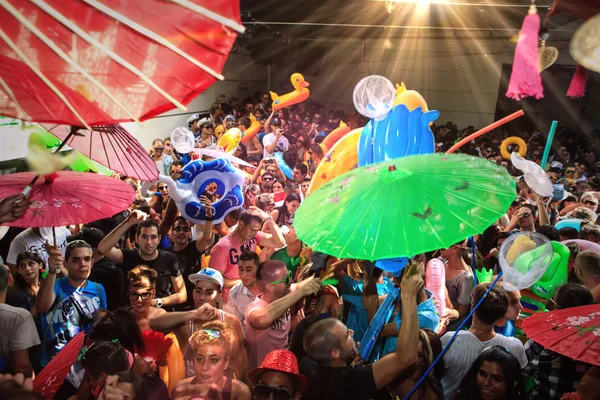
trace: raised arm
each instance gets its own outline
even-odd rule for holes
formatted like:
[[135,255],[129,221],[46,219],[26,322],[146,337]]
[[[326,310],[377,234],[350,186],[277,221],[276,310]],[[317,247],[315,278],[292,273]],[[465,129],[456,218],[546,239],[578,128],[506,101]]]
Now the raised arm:
[[264,132],[267,134],[271,132],[271,122],[275,114],[275,110],[272,110],[272,112],[267,119],[264,125]]
[[148,215],[138,210],[134,210],[125,221],[124,221],[106,236],[98,245],[98,252],[110,260],[117,264],[122,264],[123,260],[123,253],[121,250],[114,247],[117,243],[131,227],[140,223],[147,219]]
[[212,242],[212,237],[213,221],[212,223],[213,215],[212,208],[210,200],[205,196],[201,196],[200,199],[201,203],[205,205],[206,209],[206,215],[207,219],[204,226],[200,237],[196,241],[196,248],[198,252],[203,253],[208,245]]
[[395,352],[385,356],[372,365],[375,384],[378,389],[382,389],[405,370],[415,364],[417,357],[417,350],[419,339],[419,334],[417,310],[417,294],[424,284],[416,265],[412,264],[407,270],[401,284],[402,310],[402,323],[397,341],[397,347]]
[[317,293],[320,289],[321,283],[320,279],[312,277],[298,283],[296,290],[271,303],[265,308],[251,311],[248,317],[248,322],[255,330],[264,330],[270,327],[272,323],[287,311],[292,306],[306,296]]
[[64,266],[64,257],[58,249],[49,249],[48,268],[49,268],[48,273],[41,285],[36,297],[35,308],[38,312],[43,313],[48,312],[52,306],[56,298],[54,291],[54,287],[56,279],[57,271],[62,266]]

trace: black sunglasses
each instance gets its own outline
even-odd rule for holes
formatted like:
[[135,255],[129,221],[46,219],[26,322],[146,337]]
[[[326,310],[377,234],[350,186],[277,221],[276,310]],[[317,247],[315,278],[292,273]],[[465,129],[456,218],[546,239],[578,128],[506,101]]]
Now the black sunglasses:
[[185,227],[179,226],[172,229],[177,232],[190,232],[191,230],[191,228],[189,227]]
[[285,388],[273,387],[263,383],[257,383],[254,388],[254,392],[255,398],[259,400],[263,400],[269,398],[269,395],[272,394],[274,400],[288,400],[292,398],[294,394]]
[[143,293],[128,293],[128,296],[131,301],[135,301],[139,298],[141,298],[143,300],[148,300],[152,298],[152,292],[145,292]]

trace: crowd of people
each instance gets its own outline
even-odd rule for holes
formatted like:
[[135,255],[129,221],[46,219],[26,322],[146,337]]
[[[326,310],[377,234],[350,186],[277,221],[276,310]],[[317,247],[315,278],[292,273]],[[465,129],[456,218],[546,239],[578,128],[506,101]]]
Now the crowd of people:
[[[477,303],[484,302],[410,399],[559,399],[577,394],[581,399],[598,398],[598,368],[553,352],[515,333],[522,309],[520,292],[487,283],[475,284],[472,265],[499,273],[499,246],[512,234],[535,231],[554,241],[581,239],[600,244],[598,217],[600,162],[590,144],[565,130],[557,132],[547,172],[554,185],[553,197],[541,198],[521,178],[522,173],[500,155],[499,146],[508,133],[493,132],[460,149],[505,167],[517,182],[518,193],[504,216],[472,240],[465,239],[449,247],[412,257],[408,266],[397,275],[383,271],[370,262],[338,258],[314,251],[297,237],[293,224],[296,211],[307,196],[312,175],[328,151],[321,141],[344,120],[352,129],[367,123],[360,115],[327,110],[311,101],[274,112],[267,92],[242,100],[220,96],[207,114],[193,114],[187,122],[199,148],[215,148],[219,135],[233,127],[248,129],[251,114],[262,124],[261,132],[234,153],[254,167],[241,167],[246,177],[243,207],[230,213],[216,225],[211,207],[206,207],[206,225],[195,225],[179,214],[166,183],[161,183],[143,193],[139,181],[122,176],[138,193],[130,208],[110,218],[79,226],[8,230],[1,242],[0,296],[0,398],[17,399],[41,398],[31,390],[31,380],[79,334],[85,332],[84,345],[53,398],[60,399],[236,399],[240,400],[401,399],[409,394]],[[600,255],[571,243],[568,283],[558,289],[546,307],[563,309],[600,302]],[[179,179],[182,168],[198,155],[178,153],[167,134],[154,140],[149,153],[161,173]],[[424,285],[426,264],[436,257],[445,263],[446,309],[440,316],[432,292]],[[384,325],[368,359],[362,359],[359,351],[373,317],[389,295],[394,304],[390,322]],[[473,126],[460,131],[451,122],[433,127],[438,152],[474,131]],[[20,195],[0,201],[0,223],[21,217],[27,204]],[[530,135],[516,133],[528,142],[527,158],[540,163],[546,139],[537,131]],[[147,337],[172,340],[170,351],[153,357]],[[217,186],[208,186],[200,201],[207,206],[218,198]],[[561,220],[582,219],[580,228],[555,228]],[[279,151],[293,175],[288,179],[274,156]]]

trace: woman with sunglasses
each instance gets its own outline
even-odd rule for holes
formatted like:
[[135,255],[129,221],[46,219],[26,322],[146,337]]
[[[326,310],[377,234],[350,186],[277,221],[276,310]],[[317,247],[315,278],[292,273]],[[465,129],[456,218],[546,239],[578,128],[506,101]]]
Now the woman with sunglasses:
[[173,389],[172,399],[185,399],[202,397],[206,398],[228,400],[251,400],[251,393],[248,387],[242,382],[234,378],[228,367],[231,359],[233,344],[235,340],[235,333],[225,322],[215,320],[204,323],[192,336],[189,340],[189,345],[193,351],[195,376],[180,381]]
[[150,330],[149,320],[167,312],[161,308],[151,307],[151,304],[156,294],[156,280],[158,276],[157,272],[144,265],[139,265],[132,270],[127,274],[128,284],[128,297],[131,309],[136,318],[140,331]]

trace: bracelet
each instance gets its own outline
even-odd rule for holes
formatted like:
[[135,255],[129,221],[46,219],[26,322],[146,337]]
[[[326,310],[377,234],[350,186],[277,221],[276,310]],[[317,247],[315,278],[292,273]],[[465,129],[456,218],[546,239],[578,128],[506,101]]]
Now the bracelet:
[[214,216],[209,217],[207,216],[206,215],[205,220],[208,222],[210,222],[214,221]]
[[265,219],[265,222],[269,222],[273,220],[273,217],[269,215],[269,217]]

